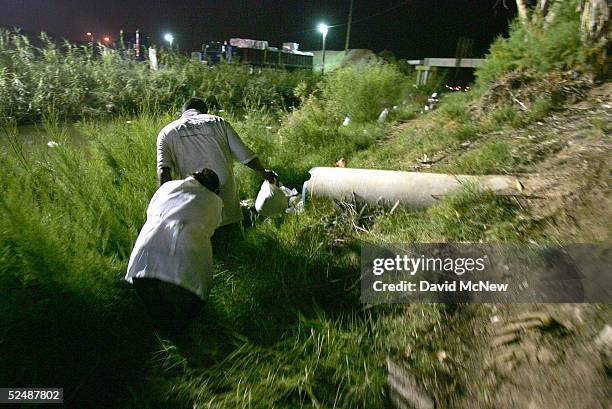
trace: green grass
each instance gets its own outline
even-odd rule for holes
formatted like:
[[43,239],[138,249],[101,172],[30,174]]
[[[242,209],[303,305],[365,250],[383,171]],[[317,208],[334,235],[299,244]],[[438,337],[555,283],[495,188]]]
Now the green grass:
[[[63,385],[71,401],[84,401],[93,396],[105,405],[127,405],[131,398],[138,407],[160,407],[156,400],[164,398],[163,407],[181,406],[186,402],[213,402],[218,407],[268,406],[287,407],[303,406],[384,407],[384,356],[402,342],[382,335],[397,320],[405,320],[399,310],[380,308],[364,312],[358,300],[358,251],[360,241],[399,240],[488,240],[524,237],[531,227],[521,228],[519,208],[478,192],[447,199],[426,212],[400,212],[391,216],[376,210],[369,234],[356,232],[351,221],[352,214],[337,210],[327,202],[312,204],[304,214],[287,217],[284,222],[259,220],[240,237],[229,238],[228,251],[217,254],[209,316],[191,329],[190,341],[182,345],[157,341],[131,289],[122,280],[131,248],[144,218],[144,211],[155,186],[154,147],[156,132],[171,116],[147,113],[137,117],[120,117],[109,122],[87,121],[76,125],[82,139],[78,145],[70,141],[61,125],[48,122],[45,137],[26,144],[10,131],[8,136],[21,156],[4,149],[1,159],[4,172],[0,180],[4,194],[0,203],[2,240],[0,285],[4,295],[0,310],[3,327],[3,362],[0,378],[5,385]],[[237,122],[237,129],[251,130],[249,142],[257,146],[271,163],[280,163],[286,150],[266,126],[274,119],[265,117]],[[241,192],[256,192],[257,180],[241,177]],[[97,382],[103,382],[112,394],[96,390]],[[52,149],[45,144],[49,138],[60,144]],[[289,177],[300,178],[299,169],[295,169]],[[323,160],[313,156],[313,164]]]
[[[448,320],[449,306],[432,305],[405,307],[363,307],[359,301],[359,250],[362,242],[501,242],[551,239],[544,234],[546,220],[536,220],[514,200],[469,188],[425,210],[368,209],[366,218],[347,205],[312,202],[304,213],[279,220],[257,220],[241,234],[228,237],[216,255],[209,311],[181,337],[172,341],[157,338],[128,284],[122,281],[130,251],[144,221],[146,205],[155,188],[155,141],[158,130],[175,116],[171,113],[179,100],[188,95],[217,96],[226,116],[266,165],[278,171],[283,182],[297,188],[307,179],[309,167],[332,164],[344,156],[352,167],[407,169],[420,157],[459,151],[467,141],[476,147],[447,162],[448,170],[465,173],[511,172],[515,166],[510,142],[486,139],[485,134],[497,128],[520,126],[547,112],[546,102],[531,117],[506,107],[479,119],[469,110],[478,93],[455,94],[445,99],[437,111],[420,116],[422,95],[411,93],[411,80],[393,66],[379,63],[339,69],[315,85],[312,77],[268,71],[253,77],[242,67],[225,66],[208,71],[178,58],[156,74],[111,53],[100,59],[87,59],[88,50],[65,47],[70,54],[64,61],[52,43],[34,51],[22,36],[0,33],[0,110],[4,119],[0,155],[2,195],[0,199],[0,343],[0,384],[7,386],[63,386],[66,400],[79,406],[152,408],[213,407],[319,407],[386,408],[384,359],[412,346],[411,369],[429,383],[438,377],[432,353],[439,347],[430,334]],[[260,183],[248,169],[236,165],[241,197],[254,197]],[[375,122],[380,110],[398,105],[389,119],[414,120],[386,141],[389,125]],[[26,138],[18,133],[17,122],[37,121],[42,129]],[[81,117],[71,129],[64,127],[64,118]],[[50,77],[50,90],[36,86],[45,75]],[[341,125],[345,116],[352,118],[349,126]],[[58,147],[46,146],[49,140],[58,141]],[[103,121],[95,115],[115,114]]]
[[[171,394],[183,383],[173,377],[176,367],[156,366],[160,358],[182,349],[157,339],[129,285],[122,281],[131,248],[144,221],[146,205],[155,188],[155,141],[158,130],[175,116],[160,109],[144,108],[136,115],[126,113],[104,121],[86,118],[69,128],[62,122],[67,112],[30,112],[19,119],[42,117],[44,121],[26,137],[18,133],[17,118],[3,121],[0,185],[4,193],[0,201],[0,287],[4,296],[0,304],[2,352],[0,378],[3,385],[63,385],[67,402],[100,402],[95,406],[160,407],[158,400],[172,398],[160,406],[182,405],[184,394]],[[247,345],[268,348],[289,338],[299,336],[300,320],[321,319],[324,325],[334,325],[352,314],[355,329],[362,321],[357,292],[349,286],[359,277],[351,250],[334,250],[334,224],[342,217],[324,203],[322,209],[289,218],[283,223],[260,220],[241,237],[230,237],[216,257],[210,316],[194,326],[195,340],[185,347],[192,353],[186,363],[197,372],[223,361],[233,365]],[[295,185],[306,179],[308,168],[370,145],[382,134],[382,128],[369,122],[341,128],[339,123],[333,125],[334,141],[321,150],[313,139],[310,143],[310,158],[301,158],[292,150],[299,142],[290,138],[310,120],[314,129],[317,125],[308,106],[288,117],[281,108],[270,109],[259,102],[225,114],[266,163],[280,172],[283,180]],[[254,197],[259,181],[244,167],[236,166],[242,197]],[[335,92],[341,100],[340,85],[331,83],[317,92]],[[322,106],[329,114],[331,102],[311,101],[309,107]],[[372,116],[385,102],[380,98],[369,105]],[[380,81],[377,75],[387,69],[378,65],[371,81]],[[342,389],[339,396],[347,403],[354,399]],[[363,403],[369,396],[365,391],[355,398]],[[301,359],[304,363],[312,357],[307,349]],[[301,81],[300,92],[307,92],[307,83]],[[395,71],[389,71],[388,81],[394,80]],[[54,147],[46,146],[49,140],[59,143]],[[290,371],[303,371],[298,363]],[[23,52],[28,47],[17,47],[15,52]],[[156,353],[163,344],[165,352]]]
[[476,72],[478,79],[477,83],[481,90],[486,88],[492,82],[501,77],[504,73],[515,70],[535,70],[540,72],[559,71],[571,69],[587,73],[593,70],[593,56],[597,55],[606,44],[604,38],[600,43],[594,44],[583,41],[580,30],[580,12],[577,6],[578,0],[563,0],[555,4],[554,18],[548,21],[537,15],[530,21],[522,22],[517,19],[511,25],[509,34],[507,38],[499,37],[491,46],[483,65],[479,66]]
[[310,92],[318,78],[307,70],[287,71],[283,70],[263,69],[251,73],[247,66],[223,64],[211,67],[190,60],[186,57],[161,50],[163,58],[158,71],[150,71],[147,61],[141,62],[122,57],[119,51],[100,46],[77,46],[68,42],[58,43],[41,34],[38,46],[32,45],[29,39],[18,32],[0,29],[0,120],[12,120],[22,123],[39,122],[43,116],[55,115],[60,118],[75,119],[86,117],[115,115],[119,113],[135,113],[150,110],[164,110],[176,109],[189,97],[195,95],[214,100],[224,110],[242,112],[257,109],[277,110],[290,108],[299,104],[299,100],[293,91],[299,84],[303,92]]
[[454,160],[448,165],[442,167],[439,171],[458,174],[503,174],[510,173],[515,169],[516,161],[512,151],[512,146],[506,141],[487,141],[480,145],[468,151]]

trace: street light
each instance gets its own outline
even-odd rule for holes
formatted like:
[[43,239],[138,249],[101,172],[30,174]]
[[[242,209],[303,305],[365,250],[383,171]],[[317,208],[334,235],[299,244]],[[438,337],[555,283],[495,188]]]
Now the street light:
[[108,36],[104,36],[103,39],[103,40],[107,45],[110,41],[110,37]]
[[174,36],[170,33],[166,33],[164,36],[164,40],[168,42],[170,46],[170,48],[172,48],[172,44],[174,39]]
[[326,36],[328,32],[329,27],[324,23],[320,23],[317,28],[318,30],[322,35],[322,58],[321,69],[321,73],[324,73],[325,62],[326,42]]

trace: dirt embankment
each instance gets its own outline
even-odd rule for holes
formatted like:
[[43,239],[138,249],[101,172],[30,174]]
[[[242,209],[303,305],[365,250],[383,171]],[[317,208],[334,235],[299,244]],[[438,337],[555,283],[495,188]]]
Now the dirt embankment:
[[[501,409],[600,409],[610,408],[612,385],[612,309],[609,304],[520,304],[506,305],[484,304],[449,307],[448,316],[437,334],[424,334],[428,344],[436,344],[439,350],[432,362],[434,376],[416,377],[410,374],[411,368],[407,364],[403,370],[408,382],[405,388],[413,397],[412,404],[422,408]],[[516,144],[513,154],[524,159],[519,167],[519,178],[524,183],[525,197],[518,200],[535,216],[547,220],[547,228],[564,242],[610,242],[611,196],[610,192],[611,162],[612,84],[606,83],[579,91],[584,93],[579,102],[574,101],[540,121],[521,129],[510,129],[483,136],[482,141],[491,138],[517,139],[525,142]],[[418,314],[418,305],[407,307],[407,314]],[[517,94],[507,96],[526,105]],[[407,361],[404,357],[396,357],[398,362]]]
[[612,142],[610,138],[612,119],[612,84],[606,83],[587,92],[587,98],[558,114],[554,114],[545,120],[525,130],[528,138],[532,134],[542,142],[524,150],[526,155],[541,156],[540,160],[525,168],[527,174],[527,185],[530,193],[546,199],[529,200],[528,204],[534,213],[543,217],[552,216],[554,221],[551,227],[556,229],[556,235],[566,242],[610,242],[612,229],[610,222],[612,199],[610,182],[612,173],[611,164]]

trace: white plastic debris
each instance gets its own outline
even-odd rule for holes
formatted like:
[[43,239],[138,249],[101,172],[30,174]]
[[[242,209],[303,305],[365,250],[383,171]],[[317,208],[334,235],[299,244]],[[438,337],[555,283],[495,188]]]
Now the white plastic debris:
[[297,195],[297,200],[285,211],[289,214],[294,214],[301,213],[304,209],[304,204],[302,200],[301,199],[301,195]]
[[59,146],[59,143],[55,142],[57,141],[50,140],[52,141],[48,141],[47,146],[51,148],[54,148]]
[[250,208],[254,207],[254,200],[252,199],[245,199],[240,201],[240,207],[243,208]]
[[380,114],[377,121],[380,123],[381,123],[385,122],[389,113],[389,109],[388,108],[384,108],[382,112]]
[[289,205],[287,196],[283,190],[275,184],[265,181],[264,181],[257,196],[255,203],[255,210],[261,215],[265,217],[277,216],[285,212]]
[[603,329],[601,331],[596,338],[595,342],[597,346],[604,347],[608,349],[608,350],[612,350],[612,329],[609,325],[605,325]]
[[288,197],[296,196],[298,193],[296,189],[290,189],[286,187],[281,184],[279,187],[280,190]]
[[287,196],[289,205],[287,209],[286,208],[286,213],[289,214],[300,213],[303,209],[303,204],[301,198],[301,196],[296,189],[290,189],[286,187],[281,185],[280,188],[285,194]]
[[435,92],[431,94],[432,95],[428,98],[428,102],[425,108],[425,111],[429,111],[434,109],[438,103],[439,101],[438,94],[439,93]]
[[148,51],[149,61],[149,65],[151,70],[155,71],[158,69],[157,52],[155,48],[149,46]]
[[347,116],[346,116],[343,121],[342,125],[344,126],[348,126],[350,123],[350,118]]

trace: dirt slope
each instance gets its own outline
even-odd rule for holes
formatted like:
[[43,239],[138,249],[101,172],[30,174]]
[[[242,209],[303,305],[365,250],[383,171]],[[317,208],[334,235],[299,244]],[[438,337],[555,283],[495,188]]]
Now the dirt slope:
[[527,203],[540,216],[554,216],[558,235],[568,242],[610,242],[612,229],[610,222],[611,204],[612,196],[610,191],[612,142],[610,138],[610,132],[612,121],[612,84],[607,83],[591,90],[586,100],[571,106],[565,111],[557,115],[553,115],[542,122],[522,131],[529,135],[535,134],[542,143],[535,146],[525,154],[538,155],[537,149],[544,159],[525,168],[525,172],[537,175],[527,177],[526,185],[529,193],[548,198],[544,200],[532,200]]
[[[431,363],[433,375],[415,377],[408,364],[398,371],[417,386],[407,387],[412,406],[421,408],[500,409],[520,408],[529,409],[603,409],[612,407],[612,311],[609,304],[522,304],[506,305],[484,304],[448,306],[448,314],[439,332],[433,325],[431,333],[424,333],[422,349],[436,344]],[[537,216],[548,220],[548,228],[565,242],[611,242],[610,218],[611,208],[610,182],[612,174],[611,163],[612,84],[607,83],[590,89],[585,99],[525,128],[500,131],[482,138],[466,149],[472,149],[490,138],[520,139],[512,154],[525,159],[518,170],[526,196],[519,200]],[[461,152],[445,152],[445,156],[431,167],[433,171],[452,161]],[[400,365],[406,363],[415,346],[407,346],[404,355],[393,358]],[[419,314],[419,305],[407,306],[407,314]]]

